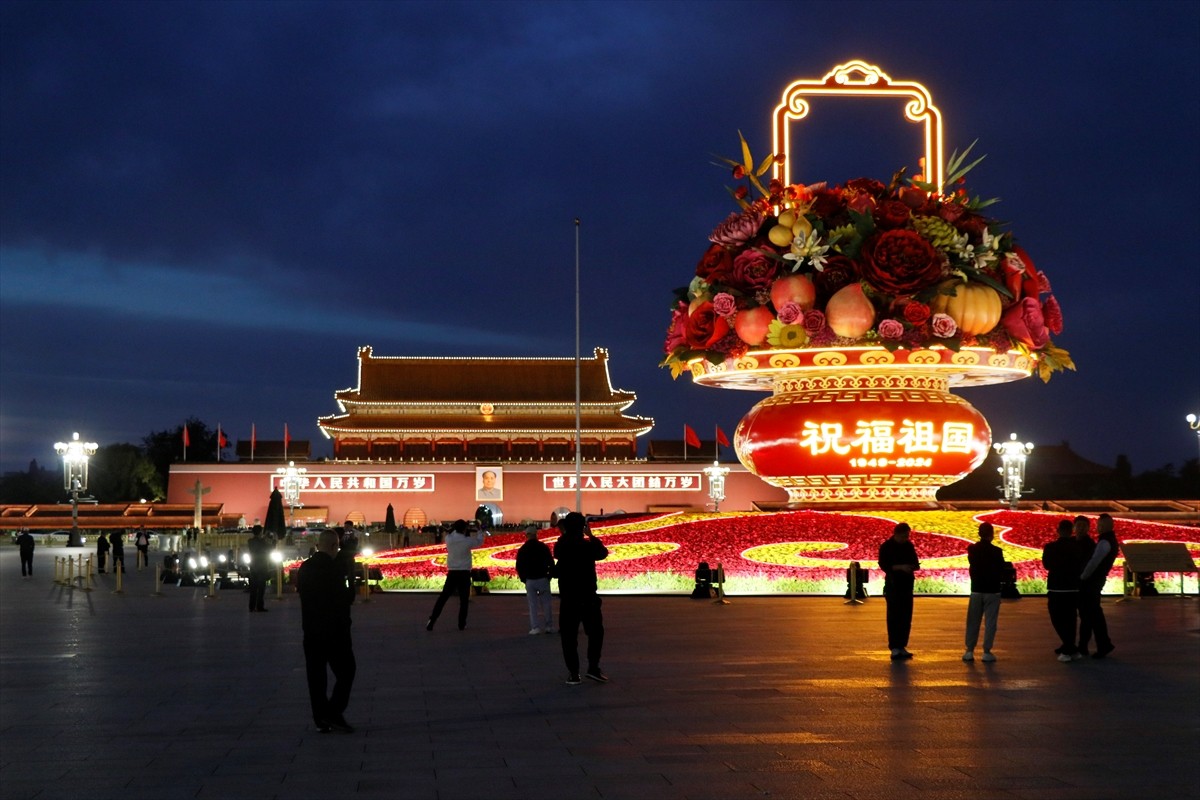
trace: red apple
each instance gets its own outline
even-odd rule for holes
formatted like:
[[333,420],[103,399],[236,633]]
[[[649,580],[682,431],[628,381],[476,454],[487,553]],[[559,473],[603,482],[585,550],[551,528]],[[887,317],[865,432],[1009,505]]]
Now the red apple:
[[871,303],[864,293],[860,284],[854,283],[842,288],[831,297],[827,304],[825,312],[827,324],[836,335],[847,338],[859,338],[873,327],[875,320],[875,312]]
[[803,275],[790,275],[777,279],[772,285],[770,291],[771,302],[777,311],[789,302],[798,304],[805,311],[811,310],[815,304],[816,296],[815,287],[811,279]]
[[759,306],[749,309],[739,311],[736,316],[734,324],[735,331],[741,340],[752,346],[761,345],[766,339],[769,325],[775,317],[766,306]]

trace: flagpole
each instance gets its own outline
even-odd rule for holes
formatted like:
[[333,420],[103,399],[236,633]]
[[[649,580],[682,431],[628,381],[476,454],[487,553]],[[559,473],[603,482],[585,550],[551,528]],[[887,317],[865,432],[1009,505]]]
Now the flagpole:
[[582,514],[581,483],[581,466],[582,462],[581,447],[581,382],[580,323],[580,218],[576,217],[574,221],[575,229],[575,427],[575,511]]
[[217,462],[220,463],[221,459],[221,440],[222,436],[221,429],[221,424],[218,422],[216,442],[217,446]]
[[256,437],[256,424],[252,422],[251,448],[250,459],[252,463],[255,457]]
[[714,422],[714,463],[719,462],[719,443],[717,433],[719,427]]
[[683,447],[683,459],[686,463],[687,457],[687,445],[688,447],[687,425],[685,424]]

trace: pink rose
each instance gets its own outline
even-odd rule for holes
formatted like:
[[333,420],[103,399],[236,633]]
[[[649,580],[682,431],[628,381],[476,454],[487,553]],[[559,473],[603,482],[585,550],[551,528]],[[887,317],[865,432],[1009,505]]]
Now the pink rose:
[[895,340],[900,339],[904,333],[904,327],[902,323],[894,319],[889,318],[880,321],[877,328],[879,336],[884,339]]
[[715,311],[718,316],[726,318],[732,317],[737,311],[737,303],[735,298],[731,295],[724,292],[716,294],[713,298],[713,306]]
[[932,316],[931,323],[932,332],[936,337],[943,338],[949,338],[953,336],[957,333],[957,325],[952,317],[943,313],[937,313]]
[[826,326],[826,319],[824,313],[819,310],[813,309],[805,313],[803,323],[804,331],[811,337],[815,336],[821,332]]
[[1011,306],[1004,314],[1001,321],[1005,329],[1013,339],[1035,350],[1044,347],[1049,340],[1049,334],[1040,304],[1036,298],[1027,296]]
[[778,264],[758,250],[750,249],[738,254],[734,259],[731,283],[736,287],[746,290],[767,289],[774,280],[778,271]]
[[781,323],[785,325],[790,325],[794,324],[804,316],[804,310],[800,305],[794,302],[786,302],[778,311],[778,318]]

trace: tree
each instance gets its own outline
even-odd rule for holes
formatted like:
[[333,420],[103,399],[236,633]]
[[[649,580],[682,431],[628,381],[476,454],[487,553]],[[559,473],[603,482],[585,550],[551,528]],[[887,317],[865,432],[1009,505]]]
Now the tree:
[[[183,431],[183,424],[171,429],[153,432],[143,439],[144,452],[162,479],[162,485],[167,486],[170,464],[184,462]],[[202,421],[195,417],[189,417],[185,423],[188,429],[189,444],[186,451],[187,461],[211,462],[216,460],[217,452],[216,433]]]
[[92,458],[89,473],[89,493],[103,503],[134,501],[143,499],[155,501],[165,498],[165,482],[156,470],[154,464],[138,446],[126,443],[102,446]]

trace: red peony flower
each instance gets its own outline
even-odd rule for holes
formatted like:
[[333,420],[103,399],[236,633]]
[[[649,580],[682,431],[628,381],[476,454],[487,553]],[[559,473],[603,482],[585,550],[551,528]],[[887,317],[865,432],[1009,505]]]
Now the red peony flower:
[[886,188],[884,184],[876,179],[863,177],[851,180],[845,184],[845,188],[850,192],[867,194],[873,197],[878,197],[883,194]]
[[708,249],[697,266],[696,275],[710,284],[718,283],[727,284],[732,275],[733,259],[733,254],[724,246],[713,244]]
[[823,270],[814,274],[812,278],[819,294],[819,301],[822,305],[839,290],[849,284],[859,280],[858,268],[852,260],[844,256],[838,255],[828,256]]
[[814,309],[806,312],[803,319],[803,326],[805,331],[811,338],[816,336],[824,330],[826,325],[826,319],[824,313],[819,310]]
[[760,289],[767,289],[777,276],[779,266],[777,262],[769,258],[759,250],[749,249],[739,254],[734,258],[731,284],[747,291],[752,291]]
[[873,237],[865,242],[860,253],[860,261],[862,276],[871,286],[883,292],[896,295],[909,294],[931,285],[941,278],[943,271],[941,257],[929,242],[914,231],[904,230],[891,230]]
[[1045,346],[1049,340],[1049,331],[1046,326],[1041,307],[1035,297],[1024,297],[1012,306],[1003,314],[1001,322],[1005,329],[1013,339],[1035,349],[1039,349]]
[[728,321],[716,314],[713,303],[709,301],[705,301],[692,309],[686,318],[684,325],[684,334],[686,342],[691,348],[699,350],[706,350],[727,335],[730,329]]

